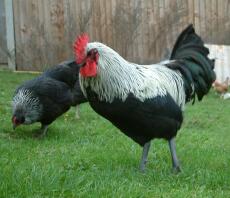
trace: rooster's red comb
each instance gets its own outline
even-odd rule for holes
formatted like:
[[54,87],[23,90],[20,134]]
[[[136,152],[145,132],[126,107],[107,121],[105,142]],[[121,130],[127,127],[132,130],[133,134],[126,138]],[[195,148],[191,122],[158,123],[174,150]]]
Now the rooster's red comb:
[[77,37],[76,39],[73,48],[74,46],[75,59],[77,64],[83,63],[81,62],[85,59],[86,55],[86,50],[85,52],[88,41],[89,43],[89,38],[87,34],[85,33],[83,33],[83,34]]

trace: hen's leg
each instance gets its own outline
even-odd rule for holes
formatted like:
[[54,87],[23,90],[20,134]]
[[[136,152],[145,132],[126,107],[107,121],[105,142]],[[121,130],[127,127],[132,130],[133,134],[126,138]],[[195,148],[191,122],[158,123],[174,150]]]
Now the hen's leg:
[[75,118],[78,119],[80,119],[79,110],[80,106],[79,108],[79,105],[77,105],[76,108]]
[[40,131],[34,135],[35,137],[40,139],[46,136],[48,128],[49,125],[46,125],[42,124]]

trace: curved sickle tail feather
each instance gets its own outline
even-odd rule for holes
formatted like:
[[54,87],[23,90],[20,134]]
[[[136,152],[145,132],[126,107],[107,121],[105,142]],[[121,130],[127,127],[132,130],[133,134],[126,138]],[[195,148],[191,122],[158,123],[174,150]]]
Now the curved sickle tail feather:
[[195,101],[195,95],[197,95],[198,101],[202,100],[203,96],[207,94],[210,89],[213,82],[215,81],[216,77],[214,70],[214,60],[208,59],[209,49],[204,46],[204,42],[202,40],[195,32],[193,25],[189,25],[180,35],[177,40],[171,53],[170,60],[176,60],[166,65],[171,69],[180,71],[183,77],[186,96],[186,102],[191,100]]

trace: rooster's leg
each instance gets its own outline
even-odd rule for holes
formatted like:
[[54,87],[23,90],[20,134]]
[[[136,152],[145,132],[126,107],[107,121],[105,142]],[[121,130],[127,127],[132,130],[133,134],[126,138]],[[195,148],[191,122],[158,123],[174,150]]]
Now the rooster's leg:
[[146,143],[145,144],[143,148],[142,156],[140,166],[140,170],[143,172],[145,168],[145,166],[147,162],[147,158],[149,150],[151,143],[150,141]]
[[78,119],[80,119],[79,110],[79,105],[77,105],[76,108],[75,118]]
[[176,150],[174,138],[173,138],[169,140],[169,146],[172,159],[173,169],[174,172],[177,173],[181,171],[180,164],[179,166],[179,161],[176,154]]

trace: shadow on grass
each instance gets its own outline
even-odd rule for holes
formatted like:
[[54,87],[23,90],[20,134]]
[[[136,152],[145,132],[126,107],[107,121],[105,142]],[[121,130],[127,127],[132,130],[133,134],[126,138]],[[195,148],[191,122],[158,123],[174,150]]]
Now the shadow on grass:
[[55,130],[48,129],[47,133],[51,133],[53,135],[51,136],[46,134],[44,137],[39,137],[39,135],[41,132],[40,127],[36,128],[24,129],[9,130],[11,129],[3,129],[1,134],[0,132],[0,138],[5,139],[30,139],[39,140],[43,140],[49,137],[53,137],[54,134],[53,134]]

